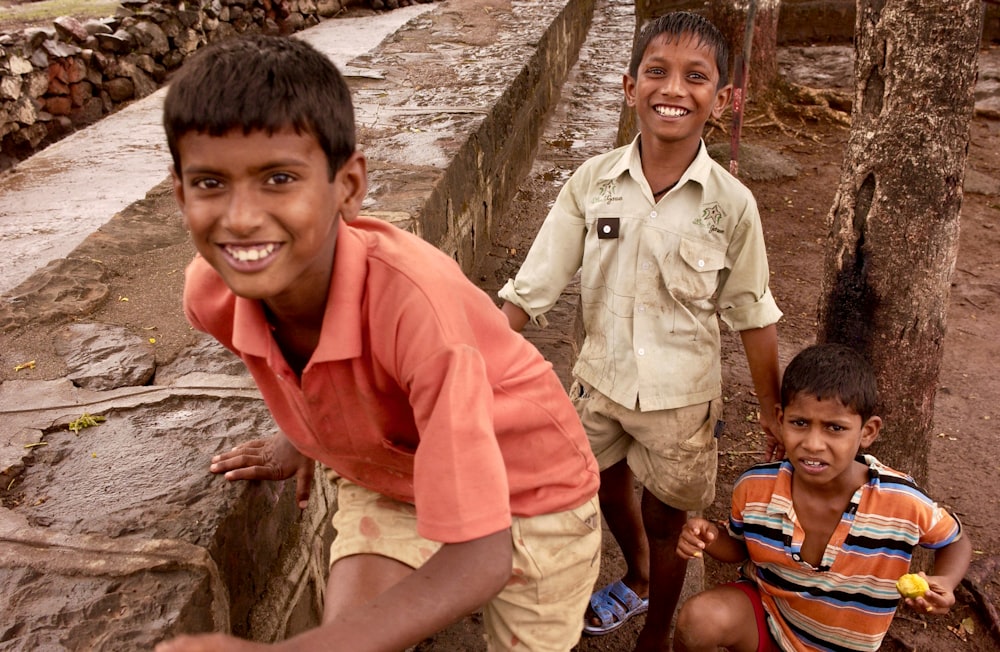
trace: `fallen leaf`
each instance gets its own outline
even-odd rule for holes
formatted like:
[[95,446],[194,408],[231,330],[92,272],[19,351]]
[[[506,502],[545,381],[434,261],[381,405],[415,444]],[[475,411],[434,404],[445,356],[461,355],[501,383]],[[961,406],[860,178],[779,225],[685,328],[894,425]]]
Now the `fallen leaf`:
[[79,418],[69,422],[68,429],[76,434],[81,430],[85,428],[98,425],[106,420],[105,416],[95,415],[91,415],[87,413],[83,413],[83,415]]

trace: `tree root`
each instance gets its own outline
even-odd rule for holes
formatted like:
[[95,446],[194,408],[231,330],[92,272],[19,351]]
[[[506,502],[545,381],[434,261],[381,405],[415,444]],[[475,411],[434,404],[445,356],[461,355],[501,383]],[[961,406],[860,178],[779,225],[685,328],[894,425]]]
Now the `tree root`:
[[[747,107],[752,114],[745,117],[742,127],[746,129],[778,128],[785,135],[800,141],[806,139],[818,142],[819,138],[806,130],[793,127],[788,120],[779,118],[779,113],[801,123],[808,121],[819,122],[827,122],[844,127],[850,127],[851,99],[847,93],[830,89],[817,89],[782,81],[772,95],[752,107]],[[728,120],[709,119],[706,137],[710,136],[715,129],[728,135]]]
[[987,590],[987,586],[993,583],[995,593],[1000,585],[1000,557],[994,556],[975,560],[971,563],[967,573],[961,584],[974,598],[974,606],[988,624],[992,636],[1000,645],[1000,615],[991,595]]

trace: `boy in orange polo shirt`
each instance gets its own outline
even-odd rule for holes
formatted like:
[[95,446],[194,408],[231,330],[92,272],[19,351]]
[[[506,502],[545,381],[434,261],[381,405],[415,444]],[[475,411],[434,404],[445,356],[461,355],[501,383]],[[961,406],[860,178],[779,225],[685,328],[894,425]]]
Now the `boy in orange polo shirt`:
[[[187,269],[184,306],[192,325],[213,335],[246,363],[281,431],[273,437],[244,444],[212,459],[211,471],[232,480],[297,478],[297,496],[305,504],[315,459],[337,473],[338,501],[323,624],[283,644],[295,650],[326,649],[331,640],[346,650],[405,649],[482,606],[490,649],[568,650],[576,643],[600,555],[597,467],[577,416],[551,367],[509,324],[488,296],[467,280],[453,260],[421,239],[382,222],[357,216],[367,189],[365,157],[355,149],[351,93],[330,60],[297,39],[259,36],[220,43],[194,56],[171,86],[163,109],[176,196],[199,254]],[[157,650],[246,649],[255,645],[221,634],[174,639]]]

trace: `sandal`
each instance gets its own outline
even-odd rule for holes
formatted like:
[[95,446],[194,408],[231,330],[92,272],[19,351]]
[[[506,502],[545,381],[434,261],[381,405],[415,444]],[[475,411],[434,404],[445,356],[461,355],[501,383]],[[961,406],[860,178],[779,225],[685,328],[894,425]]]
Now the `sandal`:
[[582,633],[593,636],[604,635],[617,629],[623,625],[632,617],[646,612],[648,608],[648,598],[639,598],[635,592],[619,580],[606,586],[592,595],[590,601],[590,608],[596,618],[600,620],[600,625],[595,625],[586,618]]

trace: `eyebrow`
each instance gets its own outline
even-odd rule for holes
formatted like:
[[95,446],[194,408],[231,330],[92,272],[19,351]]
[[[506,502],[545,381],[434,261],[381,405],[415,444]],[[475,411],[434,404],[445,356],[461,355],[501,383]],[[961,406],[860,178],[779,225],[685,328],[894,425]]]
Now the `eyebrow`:
[[[251,174],[258,174],[264,172],[285,168],[290,168],[305,167],[309,165],[308,161],[298,158],[287,158],[278,160],[270,161],[254,167],[250,169]],[[219,174],[218,168],[207,165],[195,165],[193,166],[182,166],[182,171],[186,174]]]

